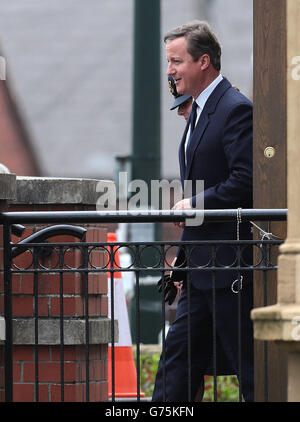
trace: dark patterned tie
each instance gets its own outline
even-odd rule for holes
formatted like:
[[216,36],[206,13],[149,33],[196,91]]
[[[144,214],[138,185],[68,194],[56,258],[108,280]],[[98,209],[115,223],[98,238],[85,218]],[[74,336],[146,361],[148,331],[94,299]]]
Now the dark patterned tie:
[[190,134],[187,147],[189,147],[192,136],[195,126],[195,124],[197,116],[197,110],[198,106],[196,102],[197,101],[194,101],[192,107],[190,119]]

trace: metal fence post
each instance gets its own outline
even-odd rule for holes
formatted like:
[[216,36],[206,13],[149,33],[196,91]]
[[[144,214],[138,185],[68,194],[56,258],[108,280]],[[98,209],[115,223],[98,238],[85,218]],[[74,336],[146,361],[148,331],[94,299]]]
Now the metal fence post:
[[3,235],[4,257],[4,306],[5,328],[5,374],[5,402],[12,402],[13,400],[12,358],[12,297],[11,274],[10,267],[11,269],[11,250],[10,246],[11,238],[11,225],[7,221],[3,225]]

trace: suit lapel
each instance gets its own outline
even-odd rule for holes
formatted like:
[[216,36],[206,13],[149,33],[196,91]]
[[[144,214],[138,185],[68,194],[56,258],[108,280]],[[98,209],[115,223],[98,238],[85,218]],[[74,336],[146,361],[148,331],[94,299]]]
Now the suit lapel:
[[187,181],[189,175],[191,166],[196,148],[197,148],[202,138],[204,132],[209,122],[209,116],[207,112],[204,107],[198,120],[198,121],[191,138],[190,143],[186,151],[186,166],[185,177]]
[[214,113],[216,109],[218,103],[223,95],[231,86],[231,85],[227,79],[223,77],[222,81],[219,83],[207,100],[199,118],[196,126],[193,133],[190,144],[187,150],[186,165],[185,164],[185,147],[184,147],[190,121],[190,118],[188,121],[184,133],[180,146],[180,159],[181,179],[188,180],[195,151],[202,139],[205,131],[209,123],[210,119],[210,115]]

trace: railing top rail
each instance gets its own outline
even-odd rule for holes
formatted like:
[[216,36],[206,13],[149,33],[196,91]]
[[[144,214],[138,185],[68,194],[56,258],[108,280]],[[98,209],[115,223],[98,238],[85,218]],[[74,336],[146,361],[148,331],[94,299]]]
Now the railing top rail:
[[[7,224],[24,223],[64,223],[68,222],[77,223],[96,222],[100,223],[125,222],[145,223],[154,222],[182,222],[187,219],[200,218],[205,222],[225,222],[236,221],[237,217],[237,209],[221,209],[219,210],[148,210],[104,211],[66,211],[16,212],[4,212],[0,213],[0,224],[9,223]],[[287,218],[288,209],[240,209],[239,214],[242,221],[285,221]]]

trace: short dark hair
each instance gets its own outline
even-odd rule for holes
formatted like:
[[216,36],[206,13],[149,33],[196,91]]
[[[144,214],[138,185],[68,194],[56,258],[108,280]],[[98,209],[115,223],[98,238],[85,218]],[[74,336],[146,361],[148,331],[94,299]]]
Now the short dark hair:
[[210,58],[212,65],[218,72],[221,68],[221,47],[218,40],[216,36],[211,29],[208,23],[204,21],[195,20],[175,28],[169,32],[164,36],[164,42],[170,41],[180,37],[185,37],[187,41],[187,51],[193,58],[196,62],[202,54],[208,54]]

